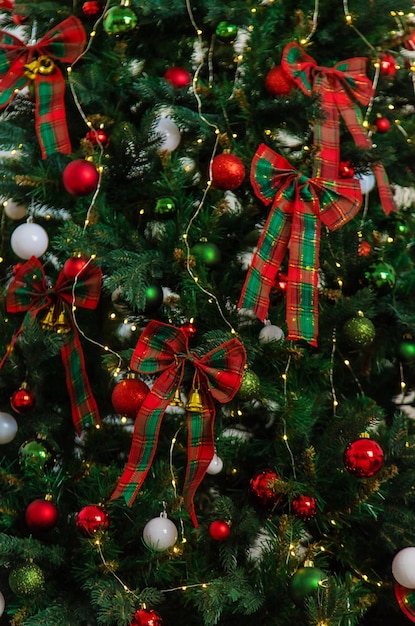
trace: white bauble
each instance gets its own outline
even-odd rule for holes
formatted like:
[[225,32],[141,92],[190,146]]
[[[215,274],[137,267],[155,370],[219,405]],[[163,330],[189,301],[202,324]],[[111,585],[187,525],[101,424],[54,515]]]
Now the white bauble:
[[159,517],[149,520],[146,524],[143,530],[143,539],[145,544],[150,548],[156,551],[163,551],[173,547],[177,540],[178,534],[176,526],[172,521],[168,519],[166,515],[162,513]]
[[369,171],[369,172],[364,174],[360,173],[356,174],[355,177],[359,182],[362,194],[364,195],[368,193],[374,189],[376,182],[375,177],[373,173]]
[[0,617],[3,613],[5,608],[5,600],[3,595],[0,591]]
[[206,471],[208,475],[214,475],[218,474],[222,471],[223,467],[223,462],[221,458],[215,453]]
[[6,444],[12,441],[17,434],[18,426],[17,422],[13,416],[5,412],[0,411],[0,444]]
[[167,118],[160,118],[156,123],[154,127],[154,132],[160,139],[159,151],[166,151],[170,152],[176,149],[180,143],[181,139],[181,134],[178,127],[171,119],[166,117]]
[[283,330],[279,327],[275,325],[270,324],[266,324],[261,330],[259,334],[259,343],[263,345],[269,343],[276,341],[282,341],[285,337]]
[[410,589],[415,589],[415,547],[408,547],[399,551],[395,556],[392,562],[392,573],[398,584]]
[[19,226],[13,231],[10,242],[13,252],[19,257],[23,259],[28,259],[33,256],[38,257],[42,256],[46,251],[48,247],[49,241],[48,235],[45,229],[36,223],[28,222]]
[[27,214],[27,207],[17,203],[10,199],[5,201],[3,205],[6,216],[13,220],[19,220],[24,218]]

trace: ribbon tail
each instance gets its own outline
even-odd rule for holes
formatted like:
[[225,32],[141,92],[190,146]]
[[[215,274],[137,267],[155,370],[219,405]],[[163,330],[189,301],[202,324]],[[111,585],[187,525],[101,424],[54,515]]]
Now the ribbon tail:
[[71,154],[71,144],[67,127],[64,96],[65,90],[65,82],[60,70],[55,65],[54,74],[47,76],[37,75],[35,80],[36,90],[36,131],[43,159],[54,153]]
[[252,308],[259,319],[264,322],[268,312],[270,293],[275,281],[277,274],[285,255],[290,237],[292,216],[286,213],[276,206],[278,200],[276,200],[274,207],[271,211],[260,239],[245,280],[237,308]]
[[61,357],[64,365],[66,376],[66,383],[70,398],[73,422],[75,429],[78,434],[87,426],[97,426],[100,422],[99,411],[87,377],[83,352],[79,337],[77,333],[73,331],[72,339],[61,348]]
[[135,422],[132,444],[126,466],[111,497],[113,499],[123,496],[128,506],[132,505],[147,475],[156,451],[160,428],[164,413],[180,382],[181,374],[180,369],[175,364],[161,374],[146,397],[138,412]]
[[381,163],[376,163],[372,165],[372,170],[374,174],[376,180],[379,197],[382,208],[385,214],[387,215],[397,210],[388,178],[387,174],[384,167]]
[[214,423],[215,409],[211,398],[208,392],[202,393],[202,400],[203,408],[201,412],[187,412],[188,420],[188,459],[183,490],[184,505],[195,527],[199,527],[195,512],[194,503],[194,496],[200,484],[205,476],[209,465],[214,455]]

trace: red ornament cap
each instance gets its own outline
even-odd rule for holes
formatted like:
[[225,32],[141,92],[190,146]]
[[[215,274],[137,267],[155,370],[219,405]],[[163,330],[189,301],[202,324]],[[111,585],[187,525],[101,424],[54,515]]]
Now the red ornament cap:
[[25,512],[25,520],[28,527],[32,532],[48,531],[54,528],[58,520],[59,515],[56,506],[51,501],[43,499],[36,499],[29,504]]
[[131,622],[130,626],[162,626],[163,622],[161,616],[157,612],[153,610],[143,609],[139,609],[135,613]]
[[344,463],[346,470],[358,478],[371,477],[379,471],[383,465],[384,461],[384,454],[380,445],[375,441],[365,436],[363,436],[348,444],[344,452]]
[[108,514],[102,506],[94,505],[88,505],[80,510],[76,517],[76,528],[86,537],[90,537],[96,534],[96,533],[105,531],[109,525],[109,518]]
[[271,95],[275,97],[280,96],[285,96],[289,95],[294,84],[290,77],[281,66],[274,66],[268,73],[265,80],[265,87],[267,92]]
[[131,419],[135,419],[138,411],[149,391],[149,387],[143,381],[138,378],[127,378],[116,385],[112,393],[111,400],[115,411],[121,415]]
[[230,526],[227,522],[220,520],[215,520],[210,524],[209,529],[209,533],[212,538],[217,541],[223,541],[227,539],[230,535],[231,529],[230,531]]
[[211,164],[212,185],[217,189],[228,190],[235,190],[241,185],[245,177],[245,166],[240,158],[230,153],[224,153],[214,157]]
[[269,469],[265,469],[260,471],[251,478],[249,486],[249,491],[257,503],[265,507],[270,508],[274,507],[281,499],[281,495],[273,491],[272,486],[280,478],[275,471]]
[[17,413],[22,414],[26,414],[34,408],[36,402],[36,398],[35,393],[28,389],[26,383],[22,383],[21,387],[13,393],[10,399],[10,404],[12,409]]
[[164,77],[167,81],[171,83],[174,88],[184,88],[189,86],[192,79],[190,74],[185,68],[181,67],[171,67],[165,72]]
[[388,132],[390,128],[391,124],[391,123],[388,118],[382,117],[376,119],[375,124],[376,131],[381,134],[384,134]]
[[316,512],[316,502],[314,497],[307,495],[298,495],[293,499],[291,504],[292,508],[292,512],[294,516],[302,520],[306,520],[314,516]]

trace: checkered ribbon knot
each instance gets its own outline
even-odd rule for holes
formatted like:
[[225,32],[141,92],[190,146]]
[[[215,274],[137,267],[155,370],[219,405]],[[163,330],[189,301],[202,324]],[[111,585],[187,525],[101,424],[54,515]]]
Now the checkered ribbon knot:
[[86,33],[80,20],[73,15],[53,28],[36,43],[27,45],[16,36],[6,31],[0,31],[0,108],[3,108],[12,101],[17,92],[33,81],[35,89],[35,125],[43,159],[56,152],[67,154],[71,154],[71,145],[67,126],[64,97],[65,89],[65,80],[61,70],[54,61],[72,64],[83,53],[86,43]]
[[[297,44],[292,42],[284,48],[281,64],[294,83],[307,95],[317,94],[321,99],[322,118],[314,123],[314,143],[318,151],[315,159],[314,176],[328,180],[335,180],[339,178],[340,142],[340,117],[342,118],[356,145],[364,149],[371,149],[372,142],[363,125],[361,106],[367,106],[375,93],[370,79],[365,75],[367,59],[358,57],[340,61],[332,68],[318,66],[315,60],[310,56]],[[396,209],[387,175],[382,163],[372,163],[372,170],[376,180],[380,201],[384,212],[388,214]]]
[[13,338],[6,353],[0,363],[0,370],[10,354],[19,335],[31,325],[40,312],[52,307],[56,316],[62,311],[69,325],[66,341],[62,346],[60,351],[66,374],[66,383],[70,398],[73,423],[78,434],[87,426],[98,425],[100,421],[98,408],[87,377],[83,352],[78,333],[73,320],[72,307],[95,309],[100,297],[102,274],[97,266],[87,266],[82,272],[79,279],[69,279],[61,272],[54,287],[50,287],[42,266],[37,257],[32,257],[19,268],[8,288],[6,296],[6,308],[9,313],[25,313],[21,326]]
[[267,205],[273,203],[245,280],[238,306],[242,308],[252,308],[259,319],[264,320],[268,314],[270,292],[287,251],[289,248],[288,275],[286,297],[287,339],[294,340],[302,339],[313,345],[317,345],[318,325],[318,273],[321,224],[335,231],[355,216],[361,205],[360,183],[352,179],[331,181],[318,178],[309,178],[299,172],[283,157],[262,143],[254,156],[251,168],[251,181],[255,194]]
[[131,449],[125,469],[112,495],[112,499],[123,496],[128,505],[132,505],[150,469],[156,450],[162,418],[176,391],[180,387],[186,367],[190,367],[193,375],[193,387],[199,391],[201,399],[200,411],[194,412],[187,411],[188,443],[188,458],[183,490],[184,505],[195,527],[198,525],[194,507],[194,496],[214,455],[214,437],[215,401],[222,403],[229,402],[239,389],[246,360],[245,350],[241,342],[236,338],[230,339],[202,356],[189,351],[188,336],[182,329],[156,321],[151,321],[144,330],[139,339],[131,360],[131,369],[143,375],[159,375],[138,411],[135,422]]

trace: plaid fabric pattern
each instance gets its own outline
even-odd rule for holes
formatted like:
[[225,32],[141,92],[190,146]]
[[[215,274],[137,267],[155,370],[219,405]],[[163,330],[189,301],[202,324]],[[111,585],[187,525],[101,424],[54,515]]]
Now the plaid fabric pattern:
[[179,328],[153,320],[147,325],[139,339],[131,360],[131,368],[141,374],[152,375],[159,375],[140,408],[136,418],[131,449],[125,469],[112,495],[112,499],[123,496],[128,505],[132,504],[148,473],[155,453],[163,415],[182,379],[185,366],[190,364],[194,369],[194,382],[201,395],[203,408],[200,413],[187,412],[188,432],[188,460],[183,491],[185,506],[195,526],[198,525],[193,503],[194,495],[204,476],[214,453],[213,433],[215,412],[214,399],[222,403],[230,401],[239,389],[246,360],[245,351],[240,341],[234,337],[200,358],[189,351],[187,335]]
[[238,306],[252,309],[262,322],[268,313],[270,292],[275,282],[277,273],[289,247],[288,278],[286,298],[286,318],[288,329],[288,339],[293,340],[303,339],[312,345],[317,345],[318,325],[318,294],[317,290],[321,223],[333,230],[340,228],[358,212],[361,204],[360,184],[355,180],[326,181],[319,178],[308,178],[294,169],[284,157],[262,144],[253,158],[251,169],[251,183],[255,193],[266,205],[273,204],[245,280]]
[[[85,279],[79,279],[74,287],[73,282],[60,273],[54,289],[47,286],[46,277],[42,266],[36,257],[32,257],[17,271],[13,280],[9,286],[6,296],[6,307],[8,312],[14,313],[25,312],[26,314],[19,329],[13,338],[9,347],[0,364],[0,370],[13,347],[15,342],[19,335],[28,327],[41,311],[54,305],[57,313],[64,308],[68,320],[72,320],[72,305],[89,309],[96,308],[100,295],[102,274],[98,267],[92,266],[84,270]],[[76,431],[80,433],[87,425],[98,425],[100,421],[98,408],[87,377],[82,347],[75,326],[71,331],[68,335],[68,340],[61,349],[61,356],[65,368],[67,387],[71,402],[72,417]]]
[[[0,31],[0,108],[6,106],[13,98],[16,92],[29,83],[31,79],[26,74],[26,66],[42,55],[59,62],[73,63],[84,50],[86,43],[86,34],[82,24],[78,18],[71,16],[59,24],[50,31],[36,44],[27,46],[18,38],[5,31]],[[36,129],[42,153],[42,159],[56,152],[68,154],[72,151],[67,128],[65,107],[64,102],[65,80],[59,67],[55,65],[51,74],[47,75],[36,74],[35,79],[36,107]]]
[[[371,141],[362,124],[363,119],[360,107],[368,104],[373,95],[373,88],[371,82],[365,75],[366,59],[358,57],[339,62],[333,68],[319,67],[313,58],[307,54],[295,43],[290,43],[283,49],[282,66],[301,90],[307,95],[314,93],[321,94],[321,103],[324,119],[314,125],[314,143],[318,149],[314,164],[313,176],[327,180],[337,180],[340,155],[340,144],[339,121],[341,115],[356,144],[363,148],[371,148]],[[385,170],[381,163],[376,163],[373,168],[382,207],[386,215],[395,210],[393,197]]]

